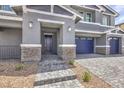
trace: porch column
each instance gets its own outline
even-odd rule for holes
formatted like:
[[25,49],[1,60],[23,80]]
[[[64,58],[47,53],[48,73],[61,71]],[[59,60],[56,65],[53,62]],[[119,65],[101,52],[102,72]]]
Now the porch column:
[[58,53],[59,57],[63,59],[64,60],[71,60],[75,58],[76,56],[76,52],[75,37],[74,24],[71,20],[69,23],[65,23],[61,28],[59,32],[59,40],[60,38],[58,45]]
[[101,54],[108,55],[109,54],[109,50],[110,48],[108,43],[106,34],[104,35],[100,36],[102,37],[96,38],[96,43],[95,48],[97,49],[95,49],[97,54]]
[[24,14],[23,17],[24,18],[22,26],[22,37],[21,52],[21,61],[40,61],[41,59],[41,51],[42,47],[41,42],[41,35],[40,24],[37,20],[36,15],[35,17],[33,13],[31,13],[28,12]]

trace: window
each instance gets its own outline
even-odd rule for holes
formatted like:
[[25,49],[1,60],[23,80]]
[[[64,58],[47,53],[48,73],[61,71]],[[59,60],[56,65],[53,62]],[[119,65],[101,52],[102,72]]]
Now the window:
[[105,15],[103,15],[102,24],[105,25],[109,25],[109,16]]
[[9,5],[1,5],[0,8],[0,10],[11,11],[12,11],[12,10]]
[[91,22],[92,22],[92,13],[86,13],[86,20],[84,21]]

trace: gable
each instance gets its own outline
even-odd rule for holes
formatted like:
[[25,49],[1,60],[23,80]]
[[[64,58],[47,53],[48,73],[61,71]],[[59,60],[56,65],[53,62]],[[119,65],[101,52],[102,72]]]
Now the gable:
[[56,13],[66,15],[73,16],[73,14],[62,8],[60,6],[54,5],[54,13]]
[[[52,9],[51,5],[27,5],[27,8],[32,9],[43,11],[47,12],[51,12],[51,7]],[[64,15],[73,16],[73,14],[66,10],[57,5],[53,5],[53,13],[60,14]]]
[[113,14],[115,15],[115,13],[103,5],[99,5],[104,9],[104,13]]
[[51,11],[51,6],[49,5],[27,5],[27,8],[38,10],[49,12]]
[[99,8],[95,5],[84,5],[87,7],[94,9],[101,9]]

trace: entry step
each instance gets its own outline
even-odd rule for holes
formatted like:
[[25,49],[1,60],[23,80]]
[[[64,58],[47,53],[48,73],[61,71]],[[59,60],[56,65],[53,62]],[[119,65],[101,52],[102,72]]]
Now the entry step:
[[35,86],[35,88],[84,88],[84,85],[83,87],[77,79],[73,79],[75,80],[71,80],[59,82],[50,84],[43,85],[39,86]]
[[43,73],[39,73],[37,74],[34,86],[44,85],[58,82],[70,80],[76,79],[76,76],[74,72],[70,69],[65,69],[67,70],[60,70],[48,72]]

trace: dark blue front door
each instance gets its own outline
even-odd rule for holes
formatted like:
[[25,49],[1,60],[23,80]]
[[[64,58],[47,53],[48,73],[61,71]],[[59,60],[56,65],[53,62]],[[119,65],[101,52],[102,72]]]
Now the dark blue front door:
[[94,49],[94,39],[93,38],[83,37],[76,37],[76,53],[79,54],[84,54],[93,53]]
[[115,37],[111,37],[113,38],[110,40],[110,54],[118,54],[119,52],[119,38]]

